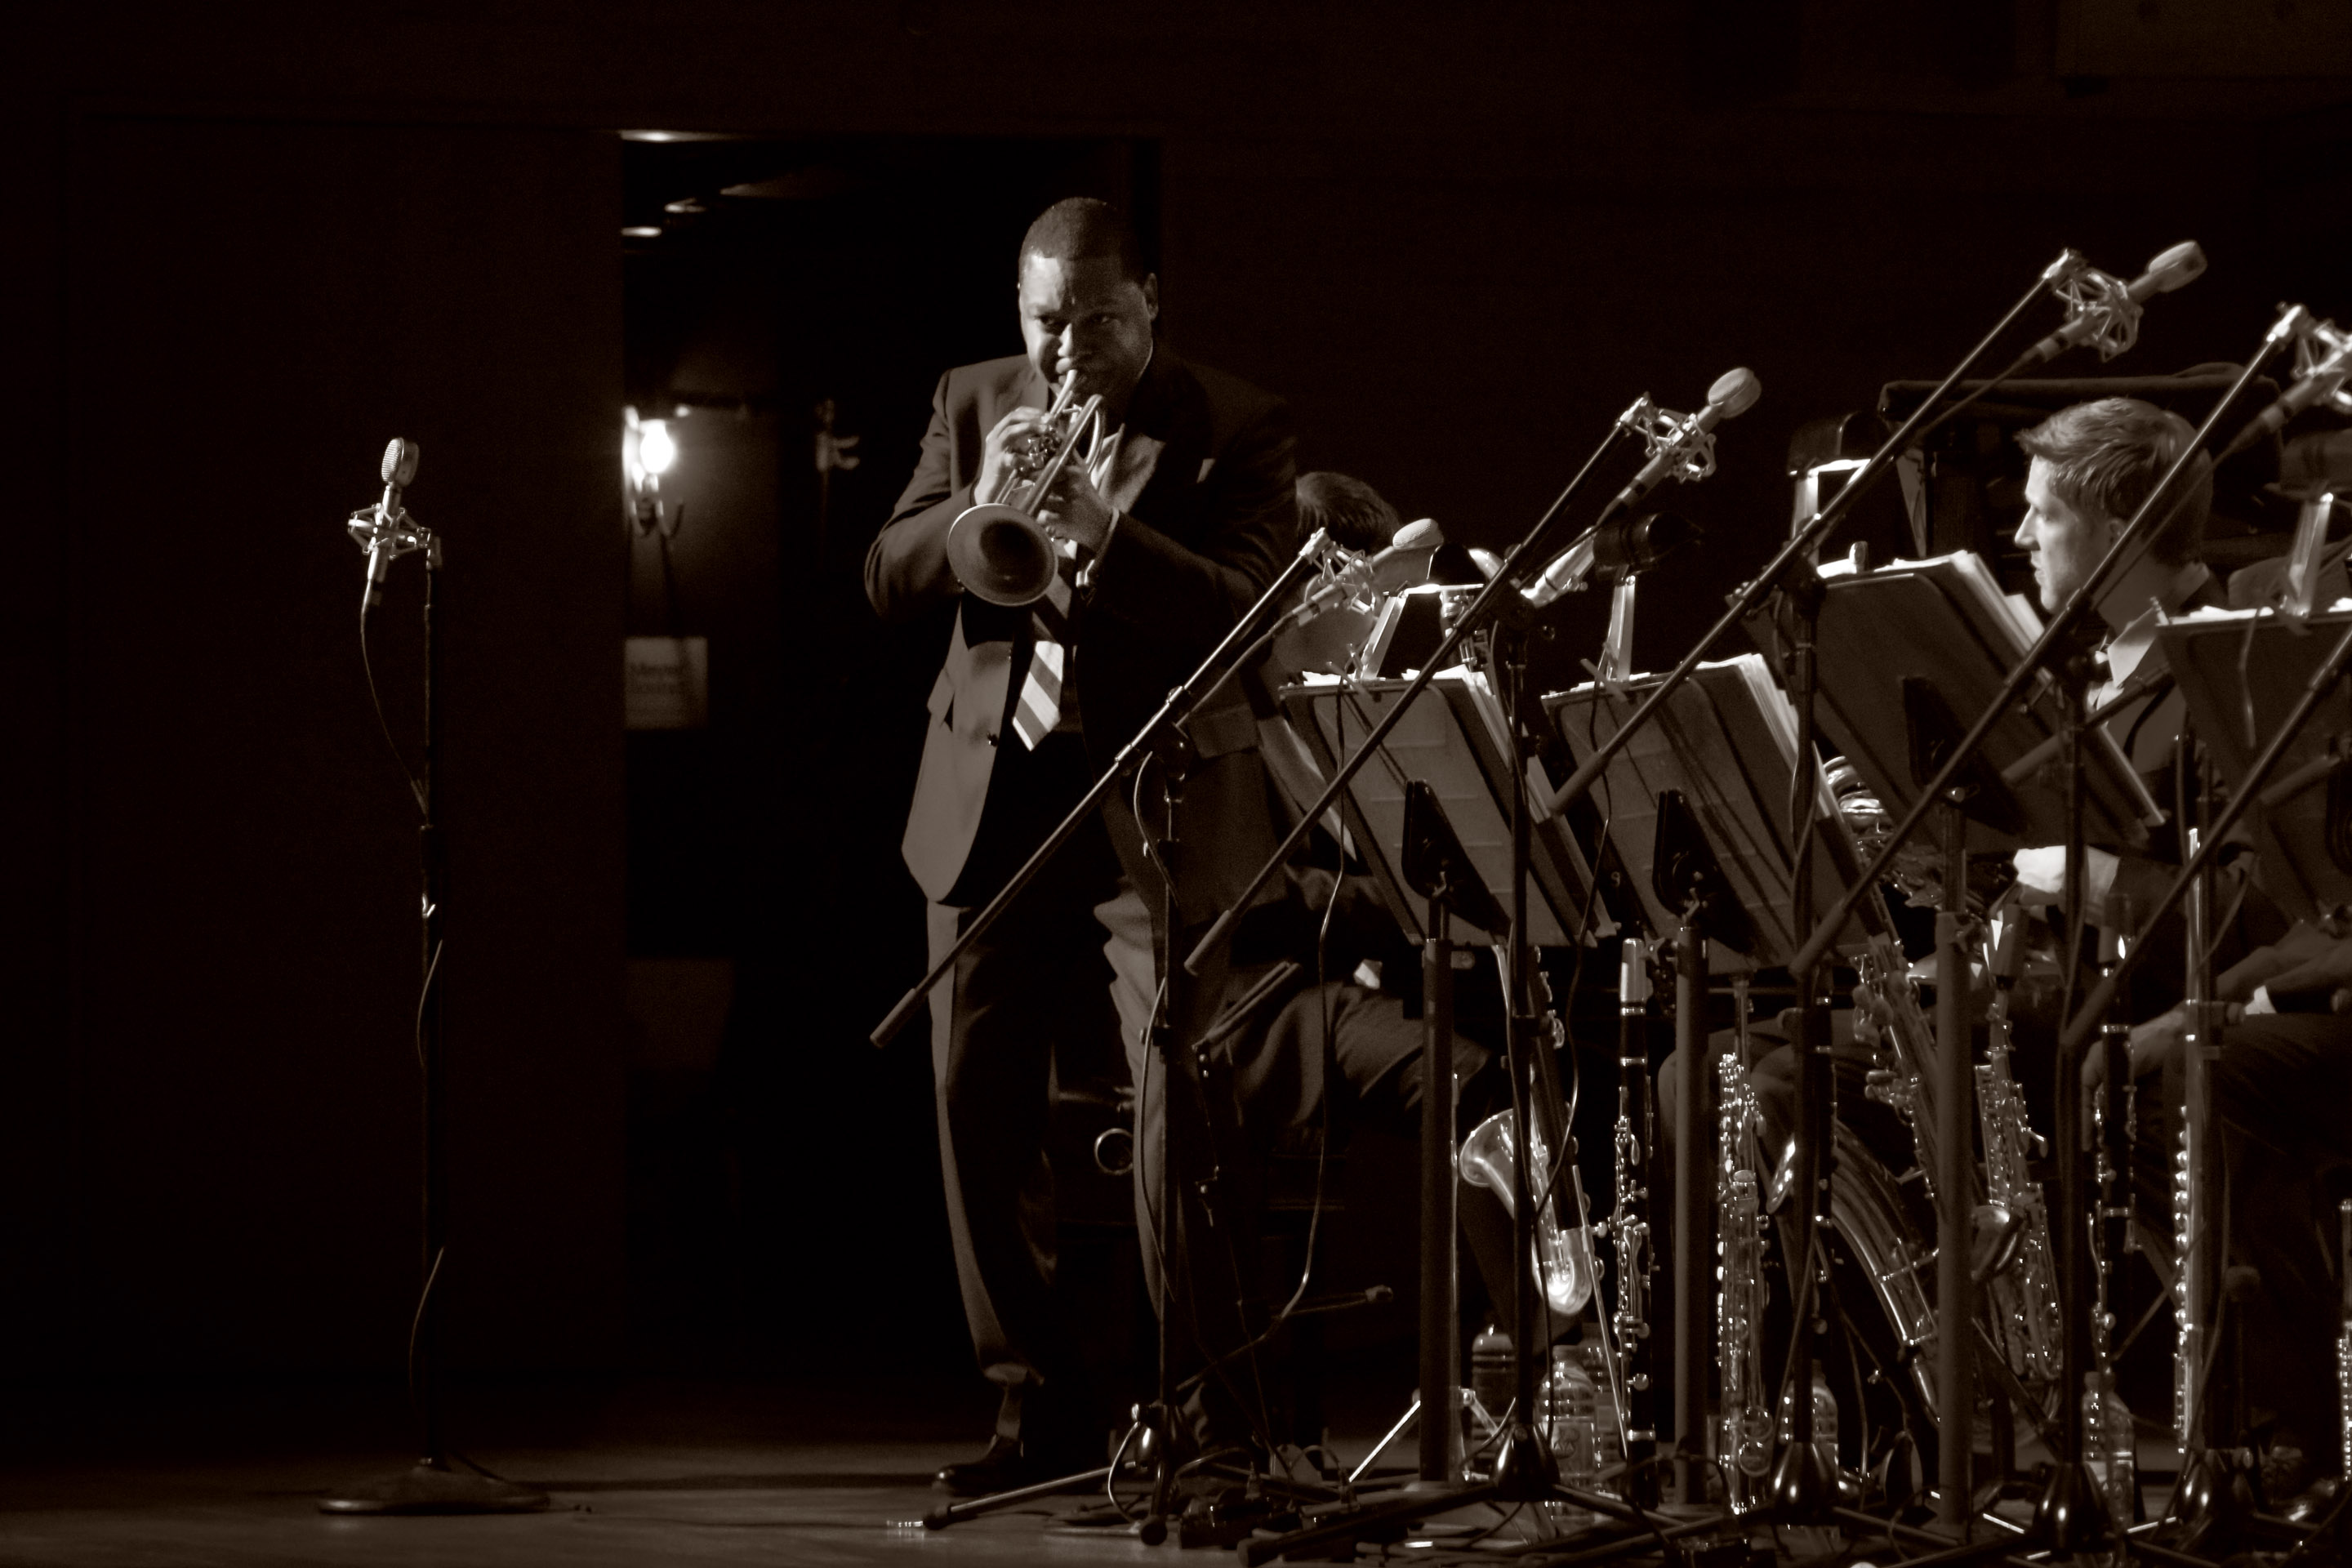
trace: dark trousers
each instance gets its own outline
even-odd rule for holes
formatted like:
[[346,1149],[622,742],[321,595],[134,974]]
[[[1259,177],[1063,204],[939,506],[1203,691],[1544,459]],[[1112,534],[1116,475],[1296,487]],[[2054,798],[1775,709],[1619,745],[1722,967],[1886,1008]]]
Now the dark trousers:
[[[1119,868],[1097,820],[1065,847],[931,994],[934,1082],[942,1176],[960,1289],[980,1369],[1002,1392],[998,1435],[1068,1449],[1072,1458],[1087,1457],[1097,1445],[1107,1414],[1097,1409],[1055,1291],[1055,1218],[1053,1173],[1046,1156],[1056,1069],[1115,1077],[1119,1056],[1105,932],[1096,908],[1118,894]],[[1074,736],[1054,736],[1024,762],[1038,839],[1085,788],[1085,761]],[[978,910],[934,905],[929,932],[935,962]]]

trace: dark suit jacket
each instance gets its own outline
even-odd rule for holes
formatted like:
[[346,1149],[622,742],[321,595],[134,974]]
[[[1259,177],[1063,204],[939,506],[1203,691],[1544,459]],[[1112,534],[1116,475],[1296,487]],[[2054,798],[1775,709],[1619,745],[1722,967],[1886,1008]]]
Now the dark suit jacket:
[[[1093,764],[1098,773],[1297,552],[1292,436],[1286,405],[1234,377],[1185,362],[1160,345],[1130,402],[1119,462],[1107,498],[1122,515],[1073,613],[1070,672]],[[1032,649],[1031,614],[964,596],[947,658],[929,699],[930,725],[903,847],[908,866],[934,901],[978,902],[1070,804],[1021,799],[1020,744],[1008,722]],[[868,598],[886,621],[909,619],[962,595],[944,556],[949,526],[970,505],[987,433],[1013,406],[1046,406],[1050,390],[1027,358],[1013,357],[957,368],[941,378],[918,468],[865,563]],[[1236,681],[1187,727],[1202,760],[1188,782],[1178,879],[1187,921],[1217,911],[1272,847],[1251,710]]]

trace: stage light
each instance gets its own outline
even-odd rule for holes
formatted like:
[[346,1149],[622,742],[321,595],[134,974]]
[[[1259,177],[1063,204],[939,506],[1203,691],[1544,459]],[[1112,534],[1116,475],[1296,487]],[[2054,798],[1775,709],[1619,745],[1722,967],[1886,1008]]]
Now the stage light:
[[[625,427],[621,451],[629,510],[636,531],[673,536],[683,516],[683,504],[666,503],[661,494],[661,480],[675,466],[679,451],[667,418],[643,418],[635,405],[625,406]],[[677,411],[681,417],[687,411],[682,406]]]
[[626,226],[622,228],[621,233],[624,238],[656,238],[660,237],[664,231],[657,226]]
[[646,472],[657,478],[667,473],[675,462],[677,453],[677,446],[665,420],[654,419],[642,422],[638,444],[638,461]]

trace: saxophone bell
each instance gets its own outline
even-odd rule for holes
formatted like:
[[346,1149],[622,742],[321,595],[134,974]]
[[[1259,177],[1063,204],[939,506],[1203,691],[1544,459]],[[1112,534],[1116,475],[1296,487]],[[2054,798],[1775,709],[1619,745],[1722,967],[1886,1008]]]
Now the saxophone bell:
[[[1549,1203],[1538,1203],[1534,1220],[1534,1258],[1546,1304],[1555,1317],[1571,1319],[1580,1313],[1593,1293],[1595,1269],[1589,1226],[1563,1227],[1558,1222]],[[1511,1110],[1503,1110],[1486,1119],[1465,1138],[1460,1152],[1460,1167],[1466,1179],[1496,1194],[1507,1211],[1516,1212],[1513,1193],[1516,1142]],[[1529,1169],[1531,1190],[1542,1190],[1535,1178],[1549,1174],[1552,1164],[1540,1131],[1529,1137],[1534,1158]]]

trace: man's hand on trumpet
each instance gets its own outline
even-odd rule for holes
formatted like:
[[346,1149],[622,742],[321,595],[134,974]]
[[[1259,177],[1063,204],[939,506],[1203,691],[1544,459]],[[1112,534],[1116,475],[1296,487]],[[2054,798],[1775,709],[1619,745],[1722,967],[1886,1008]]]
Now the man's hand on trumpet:
[[1023,405],[1010,410],[997,422],[985,439],[980,468],[972,491],[974,504],[994,504],[1022,480],[1022,458],[1033,441],[1041,440],[1049,430],[1045,410]]
[[1046,533],[1058,542],[1074,543],[1090,553],[1100,553],[1108,541],[1116,510],[1076,462],[1066,466],[1041,503],[1036,517]]

